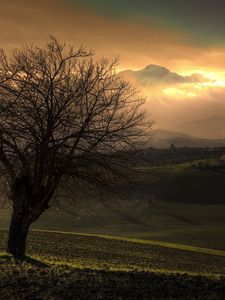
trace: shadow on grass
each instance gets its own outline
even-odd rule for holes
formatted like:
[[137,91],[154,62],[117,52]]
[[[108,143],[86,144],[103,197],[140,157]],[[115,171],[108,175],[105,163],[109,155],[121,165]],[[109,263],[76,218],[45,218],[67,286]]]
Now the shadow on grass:
[[[171,274],[148,272],[140,272],[132,271],[128,272],[120,271],[113,272],[113,271],[82,269],[77,269],[65,267],[60,267],[56,265],[44,270],[35,268],[29,268],[29,277],[26,270],[24,273],[25,269],[21,268],[15,272],[13,277],[10,269],[5,268],[3,280],[0,284],[0,297],[2,300],[4,295],[11,295],[6,299],[18,299],[18,293],[21,299],[46,299],[46,287],[48,290],[48,299],[107,299],[111,300],[122,299],[135,299],[139,300],[150,299],[178,299],[182,300],[197,299],[201,300],[209,299],[224,300],[225,282],[224,278],[212,279],[202,276],[195,276],[177,273]],[[32,263],[40,262],[31,258]]]
[[49,266],[48,264],[44,262],[29,256],[25,256],[22,261],[20,259],[20,262],[25,262],[30,264],[34,266],[45,268],[48,268]]
[[27,263],[33,266],[35,266],[43,268],[48,268],[49,266],[48,264],[42,261],[29,256],[26,256],[20,259],[17,259],[15,258],[11,255],[7,253],[0,253],[0,263],[3,262],[15,262],[16,264]]

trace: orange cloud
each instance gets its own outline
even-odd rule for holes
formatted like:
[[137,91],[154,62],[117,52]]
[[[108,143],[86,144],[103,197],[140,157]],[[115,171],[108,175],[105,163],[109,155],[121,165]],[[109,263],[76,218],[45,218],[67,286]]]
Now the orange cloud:
[[98,57],[103,55],[111,57],[120,56],[120,69],[141,69],[150,64],[156,64],[166,67],[183,75],[189,75],[193,73],[201,73],[206,77],[217,81],[218,86],[209,86],[189,84],[155,89],[144,90],[145,95],[149,96],[148,105],[159,126],[173,129],[180,128],[180,120],[192,120],[211,115],[225,115],[224,95],[225,91],[223,84],[225,80],[225,47],[205,47],[193,44],[189,39],[180,32],[167,28],[159,27],[152,19],[152,26],[126,20],[115,20],[95,14],[91,11],[66,5],[64,1],[56,0],[43,0],[35,1],[25,0],[21,1],[15,0],[1,2],[0,21],[0,45],[8,51],[23,44],[32,43],[43,44],[51,34],[68,43],[78,47],[82,44],[95,49]]
[[118,21],[97,15],[90,11],[66,5],[63,1],[56,0],[22,1],[12,0],[1,3],[0,20],[0,46],[8,50],[26,43],[40,43],[47,39],[50,33],[61,39],[78,46],[82,43],[88,47],[96,49],[97,55],[114,56],[120,55],[121,61],[120,69],[132,68],[133,69],[139,69],[151,63],[165,66],[176,71],[187,71],[191,69],[220,70],[225,69],[225,48],[221,47],[209,48],[199,47],[192,44],[187,38],[177,31],[171,29],[158,27],[153,19],[152,27],[125,20]]

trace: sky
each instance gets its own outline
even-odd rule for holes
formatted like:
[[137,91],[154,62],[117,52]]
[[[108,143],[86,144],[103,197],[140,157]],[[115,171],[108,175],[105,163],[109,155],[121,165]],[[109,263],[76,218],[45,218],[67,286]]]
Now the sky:
[[[225,86],[225,0],[219,0],[105,0],[14,0],[6,1],[0,0],[0,46],[8,52],[25,44],[43,44],[51,34],[57,38],[77,47],[82,44],[88,48],[94,49],[97,57],[105,56],[110,57],[120,56],[118,71],[129,69],[134,70],[140,70],[151,64],[162,66],[183,76],[198,73],[215,82],[204,83],[186,86],[182,85],[166,86],[158,93],[158,97],[152,97],[153,102],[161,97],[160,101],[165,106],[170,104],[173,98],[176,104],[179,99],[183,103],[199,101],[197,105],[203,104],[203,100],[207,98],[210,103],[214,102],[216,94],[218,104],[223,105],[223,97]],[[194,118],[202,118],[210,116],[210,109],[203,110],[207,112]],[[225,110],[215,109],[215,114],[223,114]],[[151,96],[151,89],[145,90],[145,95]],[[159,114],[155,112],[154,117],[158,118]],[[193,106],[190,111],[196,110]]]
[[179,72],[186,72],[197,69],[208,71],[219,71],[223,72],[225,65],[224,55],[225,51],[225,20],[224,16],[225,6],[225,1],[221,0],[169,0],[65,0],[14,0],[6,1],[0,0],[0,42],[3,48],[11,49],[25,43],[39,42],[47,38],[49,34],[53,34],[57,37],[77,45],[81,43],[90,48],[95,48],[97,55],[115,56],[119,55],[121,59],[121,69],[131,68],[138,69],[152,63],[162,65]]

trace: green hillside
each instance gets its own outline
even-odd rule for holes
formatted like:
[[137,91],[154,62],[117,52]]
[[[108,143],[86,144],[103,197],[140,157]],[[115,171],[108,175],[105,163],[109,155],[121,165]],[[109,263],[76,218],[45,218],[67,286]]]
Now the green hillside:
[[[225,250],[225,215],[225,176],[224,171],[219,161],[213,160],[196,161],[183,164],[139,168],[135,185],[119,194],[100,199],[93,198],[78,199],[78,205],[62,208],[64,209],[52,209],[43,214],[37,222],[33,224],[33,228],[40,229],[46,229],[64,231],[71,231],[96,234],[101,234],[162,241]],[[0,227],[4,228],[8,227],[10,212],[1,212]]]
[[[224,299],[225,283],[225,223],[225,212],[224,189],[225,175],[222,163],[216,159],[210,159],[185,163],[160,166],[144,166],[137,169],[132,186],[126,186],[114,194],[106,195],[101,199],[88,197],[80,198],[75,206],[65,204],[63,209],[56,207],[48,211],[34,224],[28,240],[28,257],[24,263],[17,263],[9,256],[4,253],[7,237],[7,229],[0,229],[0,299],[7,299],[110,299]],[[10,211],[4,210],[1,215],[0,228],[9,228]]]

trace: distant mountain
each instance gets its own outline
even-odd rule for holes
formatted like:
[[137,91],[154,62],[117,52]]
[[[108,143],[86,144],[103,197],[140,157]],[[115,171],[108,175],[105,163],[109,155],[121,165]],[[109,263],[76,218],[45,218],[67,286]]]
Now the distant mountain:
[[208,139],[195,137],[181,132],[174,132],[162,129],[157,129],[153,131],[153,147],[158,148],[169,148],[172,144],[176,147],[207,147],[211,148],[220,147],[225,147],[225,139]]
[[211,117],[194,121],[182,123],[181,126],[182,130],[187,133],[192,135],[192,134],[206,138],[208,138],[213,139],[215,136],[221,139],[225,139],[225,118],[224,118],[217,116],[211,116]]
[[193,137],[185,133],[181,132],[176,132],[163,129],[155,129],[153,132],[153,137],[156,139],[168,139],[180,137],[187,138],[192,138],[190,137],[194,138]]
[[168,69],[164,67],[152,64],[150,64],[143,69],[138,71],[128,70],[120,72],[120,75],[125,79],[130,81],[135,82],[139,85],[144,86],[151,86],[161,84],[167,84],[165,85],[172,84],[190,83],[201,82],[207,82],[212,81],[199,74],[193,74],[189,76],[182,76],[174,72],[172,72]]
[[[138,71],[128,70],[119,73],[126,80],[130,81],[147,98],[146,107],[154,117],[159,127],[176,131],[176,127],[182,132],[190,136],[182,136],[184,143],[193,136],[200,137],[204,139],[217,139],[216,143],[220,140],[225,139],[225,116],[225,112],[224,97],[222,91],[216,89],[212,83],[214,81],[199,74],[192,74],[189,76],[183,76],[162,66],[151,64]],[[205,88],[198,88],[201,82]],[[215,143],[210,141],[210,145]],[[178,135],[179,139],[182,137]],[[210,117],[207,116],[211,113]]]

